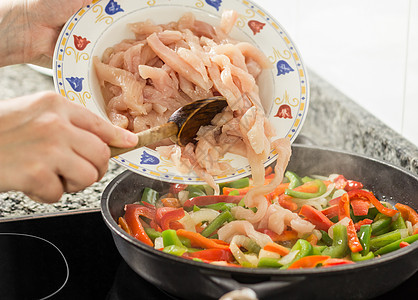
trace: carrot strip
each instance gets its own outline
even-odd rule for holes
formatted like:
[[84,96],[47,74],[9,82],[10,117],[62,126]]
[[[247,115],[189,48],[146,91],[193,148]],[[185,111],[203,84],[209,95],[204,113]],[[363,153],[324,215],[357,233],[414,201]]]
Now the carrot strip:
[[297,260],[288,267],[288,269],[292,269],[309,268],[314,268],[319,264],[324,262],[329,259],[330,259],[330,256],[322,255],[313,255],[311,256],[306,256],[301,258]]
[[283,256],[287,255],[290,251],[289,249],[276,243],[272,243],[270,242],[266,244],[263,249],[267,251],[273,252],[278,254],[282,256]]
[[198,233],[193,232],[182,229],[179,229],[176,231],[178,236],[181,236],[189,239],[190,240],[193,247],[196,247],[208,249],[229,249],[229,245],[224,245],[216,243],[216,241],[207,238]]
[[414,225],[418,223],[418,213],[413,209],[407,205],[399,203],[398,202],[395,206],[399,211],[401,215],[404,219],[409,221]]

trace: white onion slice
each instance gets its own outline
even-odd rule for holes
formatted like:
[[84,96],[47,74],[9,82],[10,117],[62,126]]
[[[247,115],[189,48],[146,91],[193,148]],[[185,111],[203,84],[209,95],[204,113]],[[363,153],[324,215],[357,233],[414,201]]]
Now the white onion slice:
[[338,225],[336,224],[341,224],[347,227],[351,219],[347,217],[344,218],[330,227],[328,231],[328,235],[332,238],[333,238],[333,230],[334,226]]
[[299,252],[301,250],[293,250],[286,255],[281,258],[278,262],[283,265],[286,265],[293,261],[296,256]]
[[196,231],[195,225],[198,223],[195,223],[195,222],[189,214],[190,213],[185,212],[185,216],[179,220],[177,221],[182,224],[185,230],[193,232],[197,232]]
[[190,217],[193,219],[194,223],[194,224],[198,224],[204,221],[212,222],[220,213],[218,211],[211,209],[207,208],[203,208],[198,211],[189,213]]

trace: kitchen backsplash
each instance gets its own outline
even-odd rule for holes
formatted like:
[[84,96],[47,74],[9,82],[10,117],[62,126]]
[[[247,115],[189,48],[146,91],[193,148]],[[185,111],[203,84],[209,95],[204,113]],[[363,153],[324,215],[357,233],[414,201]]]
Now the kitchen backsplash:
[[345,1],[323,0],[253,0],[275,17],[290,35],[298,47],[307,66],[390,127],[418,146],[418,0],[357,0]]

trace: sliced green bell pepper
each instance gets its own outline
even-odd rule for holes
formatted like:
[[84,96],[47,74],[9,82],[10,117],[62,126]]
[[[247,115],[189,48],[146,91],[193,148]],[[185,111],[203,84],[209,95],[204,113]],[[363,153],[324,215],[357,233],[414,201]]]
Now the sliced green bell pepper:
[[186,251],[187,253],[187,248],[183,246],[171,245],[167,246],[165,246],[162,251],[166,253],[178,256],[182,256]]
[[320,231],[322,235],[321,239],[327,246],[331,246],[333,242],[332,238],[330,237],[326,231],[322,230],[320,230]]
[[209,236],[226,222],[229,222],[233,220],[233,217],[230,211],[229,210],[225,210],[216,217],[213,221],[209,223],[205,229],[201,232],[201,235],[205,237],[209,237]]
[[304,192],[296,191],[292,189],[287,189],[285,190],[285,194],[295,198],[306,199],[314,198],[318,197],[322,195],[326,192],[327,188],[325,184],[321,180],[317,179],[313,180],[313,181],[318,187],[318,192],[314,193],[308,193]]
[[148,228],[144,228],[144,229],[146,233],[153,242],[154,242],[156,238],[161,237],[162,237],[162,233],[150,227]]
[[371,251],[375,251],[391,243],[401,239],[401,234],[399,230],[395,230],[390,232],[374,237],[370,239],[370,249]]
[[352,251],[351,255],[351,259],[355,262],[358,262],[368,260],[374,258],[374,256],[373,252],[368,252],[368,254],[367,255],[363,255],[359,252],[353,253]]
[[290,183],[288,188],[291,189],[293,189],[303,184],[302,179],[295,173],[290,171],[286,171],[285,173],[285,177],[289,180]]
[[396,220],[392,222],[391,227],[392,230],[401,229],[406,229],[407,227],[403,218],[400,214]]
[[256,267],[273,268],[278,268],[282,267],[282,264],[279,263],[279,259],[275,258],[267,257],[263,257],[259,259],[258,266]]
[[372,230],[370,223],[369,225],[363,225],[361,226],[359,231],[357,234],[360,242],[363,248],[363,249],[361,252],[362,255],[366,255],[369,253],[370,249],[370,241]]
[[180,247],[184,247],[183,243],[181,241],[177,235],[176,231],[171,229],[169,229],[162,232],[162,235],[164,247],[166,247],[172,245],[178,246]]
[[216,203],[203,206],[201,207],[213,209],[219,211],[231,210],[229,209],[233,208],[231,207],[238,206],[234,203],[218,202],[220,203]]
[[155,190],[151,188],[147,187],[145,188],[144,188],[141,199],[141,202],[146,202],[151,204],[155,206],[157,201],[159,197],[159,193]]
[[[204,191],[204,187],[202,186],[190,185],[185,189],[190,192],[189,193],[188,197],[191,198],[197,197],[200,196],[206,196],[206,193]],[[203,188],[200,188],[201,187]]]
[[348,239],[347,230],[345,226],[341,224],[336,224],[333,228],[333,242],[332,246],[328,247],[322,251],[322,255],[327,255],[332,257],[333,258],[342,258],[347,255],[349,249],[348,244]]
[[371,224],[372,234],[373,235],[378,235],[384,233],[385,230],[389,230],[389,227],[391,223],[392,219],[389,217],[383,217],[385,218],[381,218],[375,221]]
[[298,239],[297,241],[291,249],[290,252],[297,250],[299,250],[298,254],[295,257],[291,262],[281,267],[281,269],[286,269],[294,262],[303,257],[307,256],[312,255],[313,251],[313,246],[307,241],[303,239]]
[[400,243],[402,242],[406,242],[410,244],[418,240],[418,234],[414,234],[416,235],[409,236],[405,238],[398,240],[387,245],[381,248],[374,252],[375,255],[381,255],[400,249]]

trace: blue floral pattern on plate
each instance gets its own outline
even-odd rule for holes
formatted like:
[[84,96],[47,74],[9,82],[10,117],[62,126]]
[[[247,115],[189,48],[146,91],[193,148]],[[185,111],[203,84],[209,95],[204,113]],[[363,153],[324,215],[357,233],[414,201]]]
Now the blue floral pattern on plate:
[[66,79],[75,92],[81,92],[83,88],[82,83],[82,82],[84,79],[85,78],[73,77],[68,77]]
[[144,151],[141,156],[141,164],[156,165],[160,163],[160,161],[157,157],[150,154],[145,151]]
[[206,3],[211,6],[215,8],[218,12],[221,5],[222,1],[222,0],[206,0]]
[[108,4],[107,4],[105,8],[105,12],[110,15],[113,15],[119,12],[123,12],[124,11],[120,6],[115,0],[110,0]]
[[283,60],[279,60],[276,65],[277,67],[277,72],[278,70],[277,76],[281,75],[285,75],[287,73],[294,71],[294,69],[290,67],[290,66],[287,62]]

